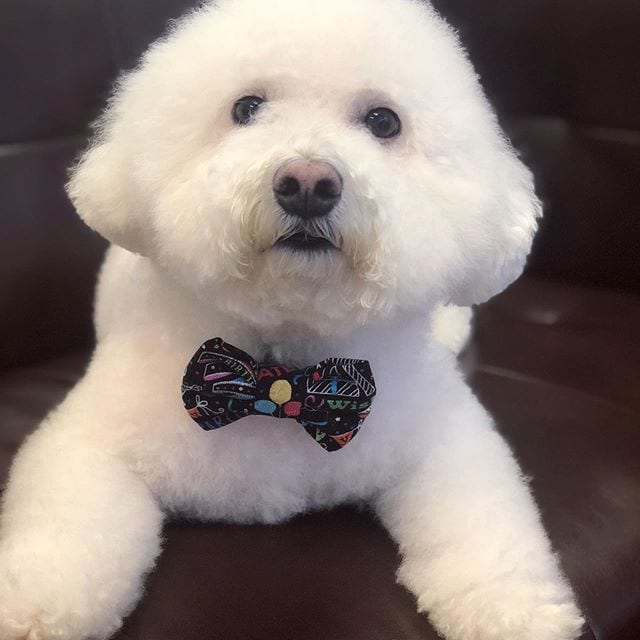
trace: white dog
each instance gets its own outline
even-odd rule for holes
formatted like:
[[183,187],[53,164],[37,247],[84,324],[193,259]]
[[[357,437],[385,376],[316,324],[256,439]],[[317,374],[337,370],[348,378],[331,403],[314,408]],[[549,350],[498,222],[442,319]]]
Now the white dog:
[[[568,640],[577,637],[583,621],[553,553],[528,488],[511,453],[457,370],[455,355],[436,341],[429,320],[443,303],[467,306],[487,300],[520,275],[540,211],[529,174],[504,138],[456,36],[428,5],[408,0],[223,0],[192,13],[149,50],[139,67],[121,80],[90,147],[73,171],[68,191],[83,219],[112,242],[99,283],[96,308],[97,348],[85,377],[23,447],[15,460],[4,500],[0,544],[0,640],[75,639],[113,635],[141,596],[143,580],[159,553],[163,514],[239,522],[277,523],[303,511],[357,501],[369,502],[398,544],[403,558],[398,577],[448,640]],[[179,388],[186,363],[204,341],[217,335],[258,358],[302,367],[335,355],[369,360],[379,391],[358,437],[337,453],[319,448],[295,420],[251,416],[209,433],[198,427],[184,410]]]

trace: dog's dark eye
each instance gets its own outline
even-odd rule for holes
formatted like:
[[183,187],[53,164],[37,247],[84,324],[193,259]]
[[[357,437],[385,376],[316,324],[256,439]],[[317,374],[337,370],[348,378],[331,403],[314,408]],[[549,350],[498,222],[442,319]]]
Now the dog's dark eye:
[[397,114],[389,108],[383,107],[377,107],[368,112],[364,119],[364,123],[374,136],[385,139],[395,137],[400,133],[401,127],[401,122]]
[[264,102],[264,99],[257,96],[245,96],[236,101],[232,110],[232,115],[233,119],[237,124],[244,125],[249,124]]

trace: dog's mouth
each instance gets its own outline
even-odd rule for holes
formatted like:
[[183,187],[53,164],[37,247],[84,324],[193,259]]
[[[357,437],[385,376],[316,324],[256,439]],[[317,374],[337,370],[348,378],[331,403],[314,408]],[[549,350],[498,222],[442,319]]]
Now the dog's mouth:
[[281,237],[276,241],[275,246],[285,248],[293,251],[320,252],[329,251],[339,249],[326,237],[314,235],[304,231],[300,231],[293,234]]

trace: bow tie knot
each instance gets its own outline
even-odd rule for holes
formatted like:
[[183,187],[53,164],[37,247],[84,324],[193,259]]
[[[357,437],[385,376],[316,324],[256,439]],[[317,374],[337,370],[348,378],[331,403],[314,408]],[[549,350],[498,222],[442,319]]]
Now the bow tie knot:
[[259,415],[297,420],[311,437],[328,451],[335,451],[346,445],[356,435],[369,412],[376,390],[370,366],[367,361],[347,358],[331,358],[301,369],[278,365],[259,364],[250,355],[217,337],[205,342],[190,360],[186,368],[182,385],[182,398],[189,416],[205,430],[217,429],[249,415]]

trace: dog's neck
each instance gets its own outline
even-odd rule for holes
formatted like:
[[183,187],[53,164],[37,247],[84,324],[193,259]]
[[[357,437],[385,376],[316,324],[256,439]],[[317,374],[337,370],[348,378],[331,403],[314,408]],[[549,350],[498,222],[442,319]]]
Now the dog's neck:
[[430,338],[428,312],[414,309],[386,317],[372,318],[371,322],[337,333],[327,333],[292,319],[273,326],[259,324],[227,312],[218,305],[206,305],[179,285],[169,286],[170,281],[156,273],[159,278],[156,282],[155,294],[149,304],[161,302],[154,317],[154,325],[164,324],[166,334],[173,340],[183,341],[185,350],[190,350],[201,341],[218,336],[248,353],[261,362],[278,363],[294,366],[303,366],[317,362],[328,357],[350,357],[364,359],[371,359],[375,352],[384,353],[386,359],[393,358],[393,353],[403,351],[407,344],[419,345]]
[[417,313],[399,318],[387,319],[354,328],[346,334],[330,335],[321,334],[306,326],[289,323],[268,330],[262,329],[258,332],[260,347],[257,357],[264,362],[273,362],[298,366],[308,365],[328,357],[349,357],[367,359],[374,357],[374,353],[387,353],[389,359],[393,359],[393,353],[399,346],[403,352],[408,344],[418,345],[430,339],[428,327],[428,319],[426,315]]

